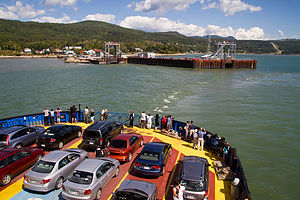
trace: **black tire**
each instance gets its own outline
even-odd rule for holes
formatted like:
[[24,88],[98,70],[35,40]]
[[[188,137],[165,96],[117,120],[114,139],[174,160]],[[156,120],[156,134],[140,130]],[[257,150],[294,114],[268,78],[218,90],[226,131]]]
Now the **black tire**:
[[63,143],[61,140],[58,144],[58,148],[61,149],[62,149],[64,144]]
[[77,137],[80,138],[82,134],[82,131],[79,130],[77,134]]
[[119,173],[119,168],[118,166],[115,174],[114,177],[117,177]]
[[131,151],[128,157],[128,162],[130,162],[132,158],[132,154]]
[[1,181],[1,185],[6,185],[10,183],[11,181],[11,175],[9,174],[5,174],[7,175],[4,175]]
[[36,158],[36,162],[37,162],[42,158],[42,154],[38,154]]
[[101,188],[97,191],[95,199],[98,200],[101,198],[102,191]]
[[60,189],[62,186],[64,181],[63,177],[59,177],[56,182],[55,187],[56,190]]
[[14,147],[19,149],[23,147],[24,146],[20,143],[19,143],[15,145],[16,146]]

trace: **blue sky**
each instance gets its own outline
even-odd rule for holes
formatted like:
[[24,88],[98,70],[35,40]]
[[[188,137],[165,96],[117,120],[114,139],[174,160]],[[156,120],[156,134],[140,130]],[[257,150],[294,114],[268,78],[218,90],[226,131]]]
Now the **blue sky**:
[[299,21],[300,15],[300,1],[296,0],[5,0],[0,2],[0,18],[7,19],[14,19],[24,21],[30,21],[60,23],[69,23],[78,22],[86,20],[94,20],[103,21],[119,25],[124,27],[154,32],[163,31],[177,31],[182,34],[189,36],[203,36],[209,34],[224,36],[233,36],[239,39],[255,39],[262,40],[271,39],[300,38],[300,25]]

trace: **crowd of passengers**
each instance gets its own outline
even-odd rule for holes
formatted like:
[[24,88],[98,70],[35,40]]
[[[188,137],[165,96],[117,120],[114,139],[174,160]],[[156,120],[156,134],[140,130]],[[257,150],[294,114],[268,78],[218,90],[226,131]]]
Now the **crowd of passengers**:
[[[195,126],[193,121],[187,121],[185,127],[185,134],[177,133],[179,137],[183,140],[193,143],[193,148],[203,151],[204,148],[218,155],[219,159],[223,160],[228,166],[230,162],[231,149],[230,145],[226,142],[224,137],[220,137],[216,134],[211,133],[206,131],[205,128],[198,128]],[[145,129],[151,129],[153,120],[154,118],[154,128],[157,132],[159,130],[166,134],[175,135],[175,132],[173,128],[173,122],[174,118],[170,115],[164,115],[161,117],[157,113],[154,117],[149,113],[147,115],[145,111],[140,114],[140,128]],[[61,115],[59,114],[63,111],[58,108],[55,111],[52,109],[49,111],[46,107],[43,111],[44,115],[44,119],[45,125],[49,125],[54,125],[54,117],[56,117],[56,122],[60,124]],[[95,114],[94,110],[86,106],[84,110],[84,123],[94,123]],[[77,123],[77,110],[74,104],[70,109],[71,123]],[[135,117],[134,112],[130,109],[129,116],[129,128],[133,127]],[[103,108],[101,112],[100,120],[105,122],[108,118],[107,108]],[[50,124],[49,123],[49,116],[50,118]]]

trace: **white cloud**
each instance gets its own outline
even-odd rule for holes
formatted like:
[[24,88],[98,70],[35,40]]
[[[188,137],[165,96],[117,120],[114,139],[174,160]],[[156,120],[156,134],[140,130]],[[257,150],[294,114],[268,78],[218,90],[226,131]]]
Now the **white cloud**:
[[43,10],[36,10],[33,5],[28,5],[30,4],[24,5],[23,5],[21,1],[17,1],[14,5],[9,6],[7,5],[4,7],[0,7],[0,16],[1,18],[10,19],[16,19],[20,18],[23,19],[27,19],[35,17],[39,15],[41,15],[45,14],[45,11]]
[[261,11],[263,7],[251,5],[244,2],[240,0],[219,0],[219,2],[212,2],[205,6],[205,5],[201,8],[204,10],[215,8],[217,8],[221,10],[225,13],[225,16],[233,16],[236,12],[247,11],[254,12]]
[[232,36],[237,39],[244,40],[256,40],[267,39],[263,29],[259,27],[253,27],[247,30],[242,28],[237,29],[233,29],[232,27],[223,28],[218,26],[212,25],[208,25],[207,27],[203,27],[192,24],[186,24],[179,22],[173,21],[163,17],[159,18],[154,18],[139,16],[131,16],[126,18],[120,22],[120,26],[152,32],[159,32],[176,31],[184,35],[189,36],[204,36],[210,34],[217,35],[225,37],[228,36]]
[[278,31],[281,36],[285,36],[284,35],[283,31],[279,29]]
[[77,2],[77,0],[46,0],[46,5],[49,6],[54,6],[58,5],[63,6],[75,6]]
[[93,15],[88,15],[82,20],[89,20],[98,21],[102,21],[106,22],[111,23],[115,21],[115,17],[117,16],[110,14],[102,14],[98,13]]
[[33,21],[40,22],[45,23],[43,22],[56,23],[74,23],[78,21],[73,20],[67,15],[64,13],[63,12],[63,17],[61,18],[57,18],[48,16],[44,16],[36,19],[31,20]]
[[190,5],[200,0],[142,0],[144,1],[137,2],[133,2],[126,7],[131,8],[133,8],[134,6],[135,11],[151,12],[155,12],[159,14],[159,15],[163,15],[169,10],[173,10],[171,9],[178,10],[183,10],[187,9]]

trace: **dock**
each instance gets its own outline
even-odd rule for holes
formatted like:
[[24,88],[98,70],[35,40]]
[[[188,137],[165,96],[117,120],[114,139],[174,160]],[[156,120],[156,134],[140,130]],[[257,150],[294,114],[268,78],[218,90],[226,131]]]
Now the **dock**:
[[179,58],[152,58],[132,57],[128,57],[127,59],[127,63],[137,64],[150,65],[166,66],[171,67],[192,68],[197,69],[230,69],[228,68],[237,69],[243,68],[250,69],[255,69],[257,65],[257,61],[255,60],[235,60],[237,59],[231,60],[220,59],[216,60],[196,59],[183,58],[185,59]]

